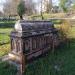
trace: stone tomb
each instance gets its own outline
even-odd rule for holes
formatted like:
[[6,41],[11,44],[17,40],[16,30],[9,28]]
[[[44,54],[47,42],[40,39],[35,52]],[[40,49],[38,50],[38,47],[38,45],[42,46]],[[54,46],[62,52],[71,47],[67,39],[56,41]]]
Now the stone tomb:
[[[40,55],[44,54],[50,50],[51,50],[51,47],[53,47],[53,43],[54,37],[52,36],[56,36],[57,38],[57,33],[58,31],[54,28],[54,24],[52,22],[48,21],[27,21],[21,20],[23,21],[18,21],[15,25],[14,29],[11,33],[10,38],[11,36],[11,53],[10,51],[9,55],[13,61],[14,61],[20,64],[22,66],[20,67],[21,73],[23,73],[25,69],[26,61],[36,57]],[[57,41],[58,41],[56,38],[55,45],[57,45],[56,42]]]

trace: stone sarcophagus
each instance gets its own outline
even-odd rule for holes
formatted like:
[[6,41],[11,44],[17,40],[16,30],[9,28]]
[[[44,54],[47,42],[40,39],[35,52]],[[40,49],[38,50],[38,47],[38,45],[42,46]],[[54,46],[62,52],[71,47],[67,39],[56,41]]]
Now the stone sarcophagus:
[[55,29],[53,23],[49,21],[26,21],[22,20],[24,21],[19,21],[15,24],[15,28],[11,33],[10,38],[11,36],[11,53],[9,53],[9,57],[10,55],[12,59],[17,61],[17,63],[21,64],[21,70],[22,74],[25,68],[26,61],[36,57],[40,55],[44,54],[50,50],[51,50],[51,49],[53,45],[53,41],[55,37],[56,41],[55,39],[55,45],[58,45],[56,37],[57,38],[57,36],[56,36],[58,31]]

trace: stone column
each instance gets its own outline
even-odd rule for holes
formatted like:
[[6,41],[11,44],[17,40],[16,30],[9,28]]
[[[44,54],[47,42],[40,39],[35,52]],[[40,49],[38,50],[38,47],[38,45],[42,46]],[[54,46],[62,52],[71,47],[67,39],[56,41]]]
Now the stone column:
[[24,45],[24,40],[21,40],[21,49],[19,54],[20,62],[20,75],[23,75],[24,73],[26,64],[25,55],[23,52],[24,47],[23,49]]
[[30,52],[32,49],[32,36],[30,39]]
[[25,56],[22,52],[21,57],[21,63],[20,67],[21,71],[21,75],[23,75],[25,71],[25,64],[26,66],[25,60]]

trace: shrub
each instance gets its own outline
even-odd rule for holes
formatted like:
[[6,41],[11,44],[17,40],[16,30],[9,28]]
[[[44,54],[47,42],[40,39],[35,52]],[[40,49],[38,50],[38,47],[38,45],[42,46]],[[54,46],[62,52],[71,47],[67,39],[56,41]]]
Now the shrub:
[[62,38],[69,38],[70,32],[71,32],[71,28],[70,21],[68,20],[64,20],[66,19],[62,20],[62,23],[60,24],[59,33]]

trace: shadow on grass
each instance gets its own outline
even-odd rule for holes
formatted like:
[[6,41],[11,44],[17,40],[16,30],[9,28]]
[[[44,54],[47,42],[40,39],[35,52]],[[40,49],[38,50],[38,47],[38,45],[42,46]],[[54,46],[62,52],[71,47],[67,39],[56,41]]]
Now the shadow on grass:
[[12,65],[7,62],[0,62],[0,75],[16,75],[17,71],[17,68],[13,65]]
[[75,75],[75,39],[70,39],[70,47],[69,47],[64,44],[59,48],[55,49],[55,52],[53,53],[49,52],[45,57],[41,57],[31,63],[27,65],[27,67],[25,71],[25,75]]

